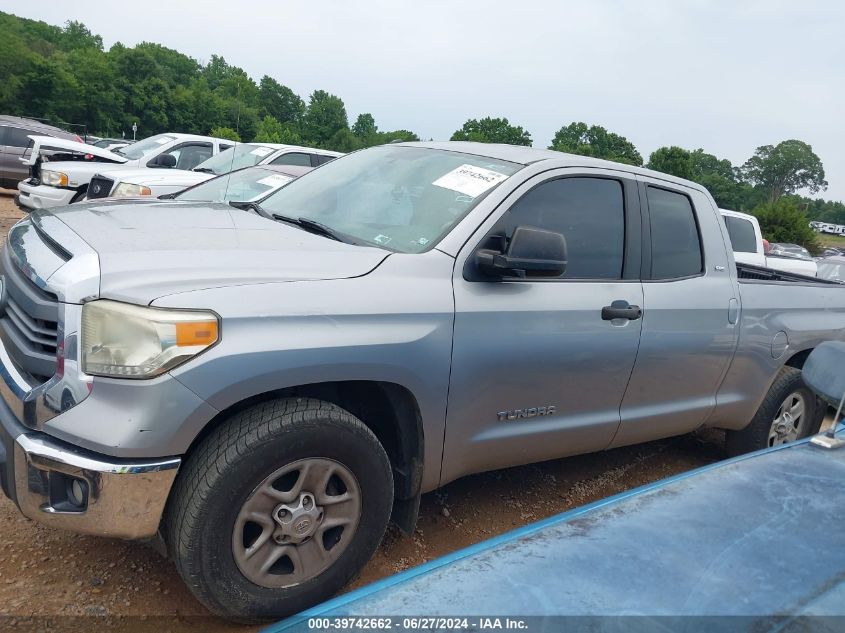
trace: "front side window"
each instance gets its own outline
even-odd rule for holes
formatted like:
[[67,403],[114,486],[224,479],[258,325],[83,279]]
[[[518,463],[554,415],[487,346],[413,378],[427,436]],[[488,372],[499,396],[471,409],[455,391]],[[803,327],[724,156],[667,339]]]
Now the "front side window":
[[269,212],[295,219],[302,218],[319,222],[356,242],[405,253],[418,253],[432,248],[486,195],[522,167],[520,164],[487,157],[429,148],[387,145],[361,150],[330,162],[294,181],[262,201],[261,206]]
[[184,144],[166,153],[173,155],[177,161],[175,169],[190,170],[211,157],[213,150],[211,144],[202,143],[200,144]]
[[622,182],[617,180],[591,177],[573,177],[553,180],[539,185],[518,199],[497,223],[489,236],[502,244],[502,237],[508,242],[518,226],[535,227],[563,234],[566,241],[568,264],[563,279],[621,279],[624,254],[625,224]]
[[682,194],[655,187],[649,186],[647,192],[650,221],[652,260],[651,278],[657,280],[683,278],[701,274],[703,270],[703,261],[700,237],[692,205],[688,197]]
[[225,150],[197,165],[194,170],[221,175],[236,170],[257,165],[274,151],[274,148],[259,144],[240,144]]
[[115,153],[119,154],[131,160],[141,159],[159,149],[164,145],[173,141],[175,137],[164,134],[158,134],[119,149],[115,150]]
[[748,220],[731,216],[723,216],[727,227],[732,246],[733,252],[757,253],[757,242],[753,224]]

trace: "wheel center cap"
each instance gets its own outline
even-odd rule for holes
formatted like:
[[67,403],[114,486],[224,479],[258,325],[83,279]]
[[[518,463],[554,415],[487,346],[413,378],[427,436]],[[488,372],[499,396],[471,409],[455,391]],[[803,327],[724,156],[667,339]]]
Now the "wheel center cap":
[[280,543],[300,543],[314,535],[323,517],[323,509],[317,505],[314,496],[309,493],[302,493],[297,500],[291,503],[280,504],[273,510],[272,517],[277,525],[273,538]]

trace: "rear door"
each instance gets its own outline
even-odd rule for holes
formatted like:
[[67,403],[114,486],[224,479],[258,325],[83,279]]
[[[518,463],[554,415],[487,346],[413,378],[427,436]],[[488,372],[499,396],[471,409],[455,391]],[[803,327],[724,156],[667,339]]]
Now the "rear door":
[[[446,482],[465,474],[602,449],[609,444],[620,423],[619,409],[637,354],[641,323],[638,318],[606,320],[602,309],[618,301],[642,307],[640,275],[640,221],[637,182],[631,177],[615,171],[558,169],[540,174],[520,186],[480,228],[458,256],[454,278],[455,314],[453,353],[442,478]],[[490,281],[480,280],[473,267],[475,251],[509,239],[517,226],[532,226],[563,233],[568,245],[568,268],[563,278],[527,278]]]
[[641,196],[644,211],[643,270],[643,293],[645,308],[642,321],[642,334],[636,363],[621,409],[622,424],[611,446],[620,446],[689,432],[699,427],[714,406],[716,392],[731,362],[738,338],[739,301],[726,245],[727,230],[709,197],[699,191],[641,176]]

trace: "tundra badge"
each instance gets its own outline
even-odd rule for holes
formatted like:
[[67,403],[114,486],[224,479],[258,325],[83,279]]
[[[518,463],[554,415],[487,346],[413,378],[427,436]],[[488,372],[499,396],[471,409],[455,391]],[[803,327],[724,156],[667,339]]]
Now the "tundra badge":
[[533,407],[529,408],[498,412],[497,415],[499,421],[511,421],[541,416],[554,415],[556,411],[556,405],[548,405],[550,406]]

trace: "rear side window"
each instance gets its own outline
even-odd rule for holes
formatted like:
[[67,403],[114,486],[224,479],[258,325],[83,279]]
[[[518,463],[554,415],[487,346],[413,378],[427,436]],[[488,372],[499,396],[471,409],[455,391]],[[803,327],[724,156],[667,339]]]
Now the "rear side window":
[[517,226],[529,226],[562,233],[566,239],[568,263],[563,279],[621,279],[624,253],[625,224],[622,182],[616,180],[587,177],[574,177],[548,181],[532,189],[516,202],[501,219],[493,230],[490,236],[504,236],[509,240]]
[[4,126],[0,125],[0,146],[6,145],[5,144],[6,126]]
[[648,186],[647,190],[650,222],[652,259],[651,278],[661,280],[688,277],[700,274],[703,269],[703,260],[699,233],[692,205],[688,197],[682,194],[655,187]]
[[312,157],[315,159],[314,167],[318,166],[331,161],[335,159],[335,156],[325,155],[321,155],[317,154]]
[[727,227],[732,246],[733,252],[757,253],[757,243],[753,224],[748,220],[731,216],[723,216]]
[[286,153],[273,160],[270,164],[279,165],[294,165],[312,167],[310,155],[306,153],[292,152],[293,153]]

